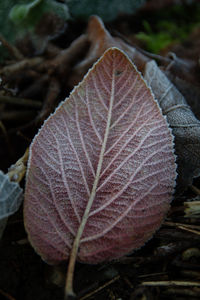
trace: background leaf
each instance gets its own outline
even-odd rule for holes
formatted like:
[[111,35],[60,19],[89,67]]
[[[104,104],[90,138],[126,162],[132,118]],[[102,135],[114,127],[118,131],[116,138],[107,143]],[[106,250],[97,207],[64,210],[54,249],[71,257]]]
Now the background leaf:
[[151,61],[146,64],[145,74],[145,78],[147,82],[151,87],[155,96],[159,103],[163,112],[166,116],[175,137],[175,146],[177,157],[178,169],[177,192],[183,192],[192,182],[193,178],[200,175],[200,121],[196,118],[182,95],[158,67],[155,61]]
[[15,182],[11,182],[8,176],[6,175],[1,171],[0,172],[0,239],[1,237],[4,229],[6,225],[7,219],[8,217],[16,212],[21,204],[22,200],[22,190],[19,185]]
[[34,30],[37,24],[41,19],[44,14],[48,13],[52,13],[56,14],[65,20],[69,20],[69,15],[68,8],[65,4],[57,2],[58,1],[52,0],[39,0],[31,1],[29,0],[28,3],[14,5],[10,11],[9,16],[10,20],[15,24],[21,28],[26,25],[26,30]]
[[[0,32],[9,43],[14,44],[20,39],[24,38],[28,34],[33,43],[35,43],[39,49],[43,48],[45,41],[55,35],[57,30],[53,23],[53,17],[56,18],[58,24],[63,22],[63,24],[60,24],[59,30],[63,27],[64,21],[69,20],[69,15],[68,8],[65,3],[60,3],[56,1],[52,0],[37,0],[33,1],[27,0],[10,0],[8,1],[0,1]],[[38,34],[37,36],[39,30],[37,28],[38,24],[44,20],[41,19],[45,16],[45,19],[51,15],[51,31],[45,37],[43,34],[43,39],[39,39]],[[1,46],[0,50],[1,60],[7,56],[7,52]],[[44,23],[41,31],[44,30]]]
[[87,72],[90,67],[101,57],[106,50],[112,47],[116,47],[125,52],[128,57],[133,61],[137,68],[141,73],[144,68],[146,63],[150,59],[144,55],[137,49],[132,46],[120,38],[112,36],[109,32],[105,27],[103,21],[97,16],[91,16],[88,23],[87,33],[87,37],[90,44],[90,46],[84,58],[75,65],[72,70],[70,74],[69,83],[72,88],[79,83]]
[[47,262],[54,263],[68,259],[71,250],[79,234],[77,259],[84,262],[97,263],[119,257],[143,245],[160,225],[169,207],[175,183],[176,171],[175,159],[173,151],[173,138],[166,121],[146,84],[129,59],[119,50],[111,47],[89,72],[83,81],[59,107],[56,111],[45,123],[31,145],[27,177],[24,212],[26,229],[33,247]]

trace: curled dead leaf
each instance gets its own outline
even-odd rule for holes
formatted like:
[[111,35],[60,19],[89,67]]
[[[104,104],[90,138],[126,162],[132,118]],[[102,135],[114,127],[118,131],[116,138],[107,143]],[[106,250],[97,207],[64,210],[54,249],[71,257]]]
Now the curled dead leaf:
[[146,64],[145,75],[145,79],[150,86],[163,112],[167,117],[167,119],[175,137],[175,145],[178,167],[177,192],[183,192],[192,182],[193,178],[200,175],[200,121],[196,118],[182,95],[158,67],[155,61],[151,61]]
[[75,65],[72,71],[70,78],[70,84],[72,87],[82,80],[83,76],[87,73],[88,69],[99,59],[108,48],[115,47],[119,48],[127,54],[129,58],[133,60],[135,64],[140,71],[144,70],[145,65],[150,59],[141,53],[135,48],[118,37],[113,37],[106,29],[103,22],[99,16],[93,16],[89,19],[87,31],[87,36],[90,46],[88,51],[85,57],[82,61]]

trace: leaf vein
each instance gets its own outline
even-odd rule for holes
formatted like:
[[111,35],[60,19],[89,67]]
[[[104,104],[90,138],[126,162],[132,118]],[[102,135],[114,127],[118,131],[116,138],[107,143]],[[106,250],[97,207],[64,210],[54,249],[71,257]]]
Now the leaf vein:
[[[60,162],[61,169],[61,173],[64,185],[67,191],[68,196],[72,207],[79,222],[80,222],[80,217],[77,211],[73,201],[71,193],[66,177],[63,166],[64,166],[64,161],[63,163],[62,155],[60,150],[59,143],[56,137],[52,131],[50,128],[50,130],[51,132],[54,137],[55,141],[57,145],[57,151]],[[53,199],[56,206],[56,202],[54,196],[54,195],[53,193]],[[60,131],[55,123],[56,130],[57,129],[60,133]],[[67,223],[63,220],[64,224]],[[57,205],[56,208],[58,209]],[[68,133],[68,128],[67,131]],[[69,136],[68,139],[69,141]],[[63,217],[61,218],[63,219]]]
[[[64,123],[67,134],[67,137],[70,145],[75,155],[77,163],[78,163],[79,169],[80,169],[83,180],[85,186],[86,192],[87,190],[88,195],[90,195],[90,191],[86,180],[86,176],[85,176],[83,168],[77,152],[75,147],[72,141],[72,139],[69,132],[67,125],[62,115],[63,123]],[[63,134],[57,126],[56,126],[58,131],[62,134]],[[66,179],[64,170],[63,169],[63,174]],[[78,219],[79,218],[81,217],[77,215]],[[67,185],[68,187],[67,181],[65,182]],[[62,160],[62,155],[61,158]],[[62,162],[63,164],[63,159]],[[60,154],[61,156],[61,153]],[[80,222],[80,219],[79,220]]]
[[81,239],[81,243],[83,242],[90,241],[94,240],[106,235],[109,231],[110,231],[125,217],[126,217],[129,212],[133,209],[137,202],[142,200],[145,196],[149,194],[151,190],[155,188],[156,185],[154,185],[150,187],[149,190],[142,194],[142,197],[138,198],[138,200],[133,203],[134,204],[129,205],[127,209],[115,220],[112,224],[103,231],[95,235],[91,236]]
[[88,165],[94,177],[95,177],[95,172],[89,156],[86,148],[84,140],[80,126],[80,124],[78,111],[76,108],[76,124],[78,131],[81,143],[81,145],[83,149],[83,151],[85,154],[86,160],[87,158]]
[[88,114],[90,122],[95,134],[97,137],[101,145],[103,143],[102,139],[97,129],[96,128],[96,127],[93,120],[91,111],[90,104],[88,100],[89,96],[88,95],[88,88],[86,84],[86,94]]

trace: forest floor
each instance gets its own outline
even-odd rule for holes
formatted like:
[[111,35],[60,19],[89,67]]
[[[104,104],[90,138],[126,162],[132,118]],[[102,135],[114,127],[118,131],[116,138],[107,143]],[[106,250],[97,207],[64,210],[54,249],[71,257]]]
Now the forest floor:
[[[107,299],[111,300],[160,299],[199,299],[200,291],[200,208],[198,214],[193,214],[187,210],[188,205],[195,201],[199,204],[200,196],[200,178],[195,178],[190,186],[180,194],[175,194],[170,210],[164,223],[151,240],[143,247],[132,254],[116,261],[97,265],[89,265],[77,263],[75,274],[74,288],[77,294],[78,299]],[[89,35],[88,22],[70,21],[65,30],[55,39],[50,41],[38,55],[26,38],[18,49],[23,53],[23,58],[19,63],[14,56],[1,64],[0,75],[2,76],[0,110],[0,169],[6,173],[9,167],[22,156],[43,122],[61,101],[65,99],[73,88],[83,77],[93,62],[91,58],[91,52],[96,59],[102,54],[92,52],[91,45],[98,44],[101,49],[114,45],[113,41],[103,45],[105,33],[101,36],[95,36],[94,32]],[[179,59],[195,65],[195,71],[192,75],[189,68],[184,78],[191,86],[193,93],[186,97],[192,97],[190,104],[196,116],[200,117],[200,107],[198,100],[200,95],[199,64],[200,26],[200,4],[193,5],[171,6],[159,9],[155,7],[147,7],[134,15],[119,18],[112,22],[104,24],[110,34],[137,49],[147,58],[154,57],[164,69],[164,59],[174,55]],[[0,244],[0,299],[20,300],[24,299],[29,300],[58,300],[63,299],[63,288],[67,266],[64,264],[56,267],[50,266],[43,262],[28,242],[23,220],[23,207],[9,219]],[[24,179],[20,184],[23,189],[25,184]]]

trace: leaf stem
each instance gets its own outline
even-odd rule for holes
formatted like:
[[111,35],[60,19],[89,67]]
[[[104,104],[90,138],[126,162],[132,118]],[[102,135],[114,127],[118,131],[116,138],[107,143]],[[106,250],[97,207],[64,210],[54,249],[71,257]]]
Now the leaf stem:
[[112,79],[112,84],[110,100],[110,104],[108,113],[108,117],[107,121],[106,128],[100,154],[95,178],[91,193],[81,222],[76,235],[72,248],[69,260],[69,262],[66,279],[65,288],[65,299],[69,299],[69,297],[74,297],[75,295],[74,291],[73,290],[73,279],[76,259],[80,242],[81,237],[87,221],[89,216],[90,210],[96,195],[96,191],[100,176],[101,168],[102,168],[103,158],[105,151],[111,123],[111,119],[114,99],[114,72],[113,70]]

